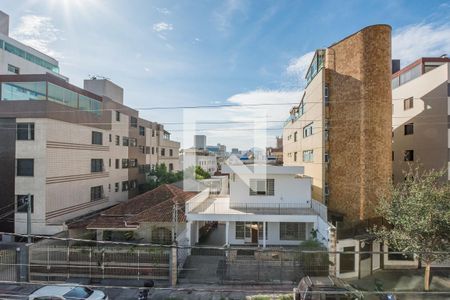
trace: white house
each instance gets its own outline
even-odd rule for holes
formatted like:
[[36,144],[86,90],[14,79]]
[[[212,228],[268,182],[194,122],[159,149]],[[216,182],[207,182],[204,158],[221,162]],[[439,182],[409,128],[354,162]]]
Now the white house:
[[187,227],[190,234],[190,244],[194,246],[199,240],[199,228],[206,222],[216,221],[225,223],[225,244],[230,245],[259,245],[263,247],[274,245],[293,246],[311,237],[311,232],[315,229],[318,238],[324,245],[328,245],[328,234],[327,211],[325,206],[311,198],[311,179],[303,176],[304,167],[295,166],[280,166],[258,165],[249,166],[245,165],[233,166],[223,166],[223,173],[230,173],[230,195],[212,195],[208,189],[200,193],[186,202],[186,217],[188,222]]
[[209,174],[213,175],[217,170],[217,159],[216,155],[205,150],[201,150],[194,148],[184,149],[182,159],[183,169],[186,169],[190,167],[200,166],[204,170],[208,172]]

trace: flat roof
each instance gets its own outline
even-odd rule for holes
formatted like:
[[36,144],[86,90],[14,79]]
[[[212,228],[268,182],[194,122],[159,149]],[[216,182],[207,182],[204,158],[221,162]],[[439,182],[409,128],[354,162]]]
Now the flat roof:
[[230,173],[246,175],[247,174],[270,174],[291,175],[299,175],[297,174],[304,175],[304,166],[279,166],[259,164],[254,165],[225,165],[221,168],[223,173]]

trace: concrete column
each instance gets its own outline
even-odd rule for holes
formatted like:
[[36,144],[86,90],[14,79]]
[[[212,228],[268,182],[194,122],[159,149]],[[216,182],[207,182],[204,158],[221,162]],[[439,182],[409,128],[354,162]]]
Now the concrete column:
[[173,287],[175,287],[177,283],[177,246],[175,242],[174,244],[172,244],[171,250],[169,258],[169,277],[170,285]]
[[225,235],[225,241],[226,243],[224,244],[229,245],[229,221],[226,222]]
[[191,228],[192,222],[190,221],[188,221],[186,225],[186,230],[188,234],[187,235],[188,241],[188,245],[192,246],[190,245],[192,245],[191,241],[192,243],[192,235]]
[[199,242],[199,221],[195,221],[195,243],[198,244]]
[[266,228],[267,224],[264,220],[263,225],[263,248],[266,248]]
[[329,235],[328,248],[331,253],[329,255],[329,260],[331,263],[329,266],[329,275],[334,276],[338,275],[337,274],[337,262],[338,258],[336,253],[337,249],[337,243],[336,228],[334,227],[330,227],[329,230]]

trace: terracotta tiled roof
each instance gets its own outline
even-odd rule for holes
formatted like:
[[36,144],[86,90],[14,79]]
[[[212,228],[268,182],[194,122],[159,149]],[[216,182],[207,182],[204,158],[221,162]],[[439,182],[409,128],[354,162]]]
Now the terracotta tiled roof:
[[101,229],[110,228],[125,229],[129,228],[131,230],[139,227],[139,223],[148,222],[171,222],[172,220],[174,203],[178,203],[178,222],[183,222],[187,219],[184,212],[185,208],[184,203],[198,193],[196,192],[186,192],[174,185],[164,184],[155,189],[137,196],[102,212],[101,215],[92,220],[86,227],[88,229]]

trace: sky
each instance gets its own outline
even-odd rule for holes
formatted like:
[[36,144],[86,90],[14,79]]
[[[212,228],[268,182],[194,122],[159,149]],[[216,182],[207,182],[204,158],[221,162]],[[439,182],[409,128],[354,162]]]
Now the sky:
[[[326,47],[366,26],[380,23],[391,25],[393,30],[393,58],[400,58],[403,66],[422,56],[438,56],[450,53],[450,1],[354,0],[339,1],[207,0],[154,1],[139,0],[1,0],[0,9],[10,15],[10,36],[59,60],[61,73],[70,78],[70,82],[82,88],[83,80],[93,75],[105,77],[124,88],[125,104],[139,110],[141,117],[164,124],[172,134],[172,138],[181,142],[183,147],[191,146],[194,134],[207,134],[209,144],[225,144],[228,150],[234,147],[244,149],[275,145],[275,136],[282,134],[283,121],[289,116],[289,108],[301,98],[305,74],[315,49]],[[214,106],[235,105],[231,107],[188,109],[154,109],[159,107]]]

